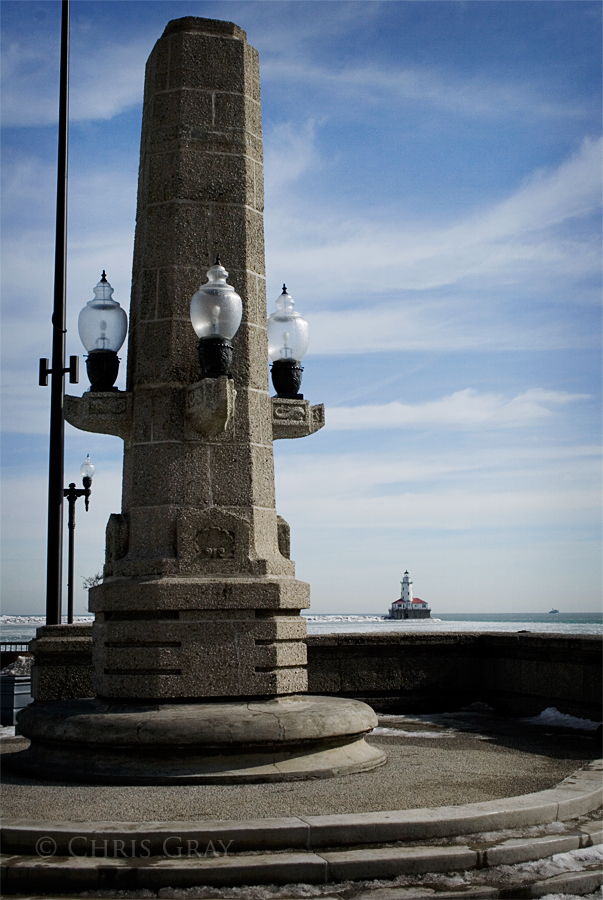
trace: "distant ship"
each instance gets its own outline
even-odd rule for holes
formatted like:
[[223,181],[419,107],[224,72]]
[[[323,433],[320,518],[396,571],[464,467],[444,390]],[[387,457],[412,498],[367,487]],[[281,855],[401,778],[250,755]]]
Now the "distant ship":
[[551,609],[549,612],[549,614],[559,614],[559,610],[557,609]]
[[401,595],[399,599],[393,602],[389,612],[388,619],[421,619],[430,618],[431,612],[427,603],[419,598],[413,598],[413,583],[410,578],[407,570],[401,583]]

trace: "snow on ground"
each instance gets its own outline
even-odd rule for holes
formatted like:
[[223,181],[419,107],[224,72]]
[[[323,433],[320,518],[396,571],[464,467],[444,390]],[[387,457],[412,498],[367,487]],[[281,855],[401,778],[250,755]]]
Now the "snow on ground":
[[555,707],[549,707],[542,711],[538,716],[520,719],[521,721],[532,724],[550,726],[562,727],[586,731],[595,731],[601,723],[601,722],[576,717],[559,712]]
[[25,677],[30,676],[33,663],[33,657],[18,656],[17,659],[0,670],[0,675],[11,675]]
[[378,726],[373,729],[371,735],[383,735],[409,738],[452,738],[456,736],[456,732],[450,730],[434,731],[407,731],[401,728],[382,727]]
[[[135,900],[139,898],[161,898],[165,900],[314,900],[341,900],[368,895],[374,890],[377,899],[381,888],[414,887],[433,891],[434,900],[440,891],[460,890],[471,886],[488,885],[507,889],[515,884],[538,881],[569,872],[577,872],[592,868],[603,861],[603,844],[595,847],[558,854],[547,859],[511,866],[501,866],[490,869],[474,870],[449,874],[434,874],[401,876],[393,880],[380,880],[352,881],[319,885],[301,884],[248,886],[227,888],[221,887],[162,888],[157,892],[149,890],[127,891],[114,891],[106,890],[79,893],[80,898],[102,897]],[[593,893],[579,898],[572,894],[548,894],[540,900],[603,900],[603,892],[600,888]]]

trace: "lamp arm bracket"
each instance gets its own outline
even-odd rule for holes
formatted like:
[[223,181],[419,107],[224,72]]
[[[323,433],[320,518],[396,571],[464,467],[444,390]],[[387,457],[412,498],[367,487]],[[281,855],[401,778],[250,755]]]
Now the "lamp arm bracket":
[[128,441],[130,436],[132,419],[132,396],[130,392],[92,392],[88,391],[81,397],[66,395],[64,399],[64,410],[65,420],[78,429],[90,432],[114,435]]
[[272,397],[272,424],[273,440],[298,438],[307,436],[314,433],[324,426],[325,421],[324,403],[312,406],[308,400],[289,399],[277,397]]

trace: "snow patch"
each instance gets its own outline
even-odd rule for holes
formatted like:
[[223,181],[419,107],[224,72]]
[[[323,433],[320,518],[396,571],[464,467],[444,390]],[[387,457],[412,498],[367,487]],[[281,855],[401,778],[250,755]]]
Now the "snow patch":
[[371,734],[376,735],[386,735],[400,737],[423,738],[452,738],[456,736],[456,732],[449,730],[442,730],[437,732],[433,731],[407,731],[403,729],[378,726],[374,728]]
[[550,707],[542,711],[538,716],[520,719],[521,721],[532,724],[550,726],[562,727],[586,731],[595,731],[601,723],[596,721],[576,717],[559,712],[555,707]]
[[26,676],[30,676],[33,662],[33,657],[18,656],[17,659],[0,670],[0,675],[9,675],[25,677]]

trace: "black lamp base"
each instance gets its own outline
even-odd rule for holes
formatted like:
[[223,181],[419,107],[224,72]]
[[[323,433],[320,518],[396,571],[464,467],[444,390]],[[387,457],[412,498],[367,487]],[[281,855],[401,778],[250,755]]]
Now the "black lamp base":
[[233,350],[231,342],[227,339],[218,336],[214,337],[201,338],[199,341],[198,350],[199,361],[203,378],[217,378],[225,375],[231,378],[230,369],[232,364]]
[[115,351],[107,350],[93,350],[89,354],[86,360],[87,373],[91,384],[90,392],[117,392],[119,389],[113,386],[119,371],[119,359]]
[[297,360],[285,359],[273,361],[271,372],[272,381],[278,397],[285,399],[303,399],[303,394],[298,393],[302,380],[303,369]]

